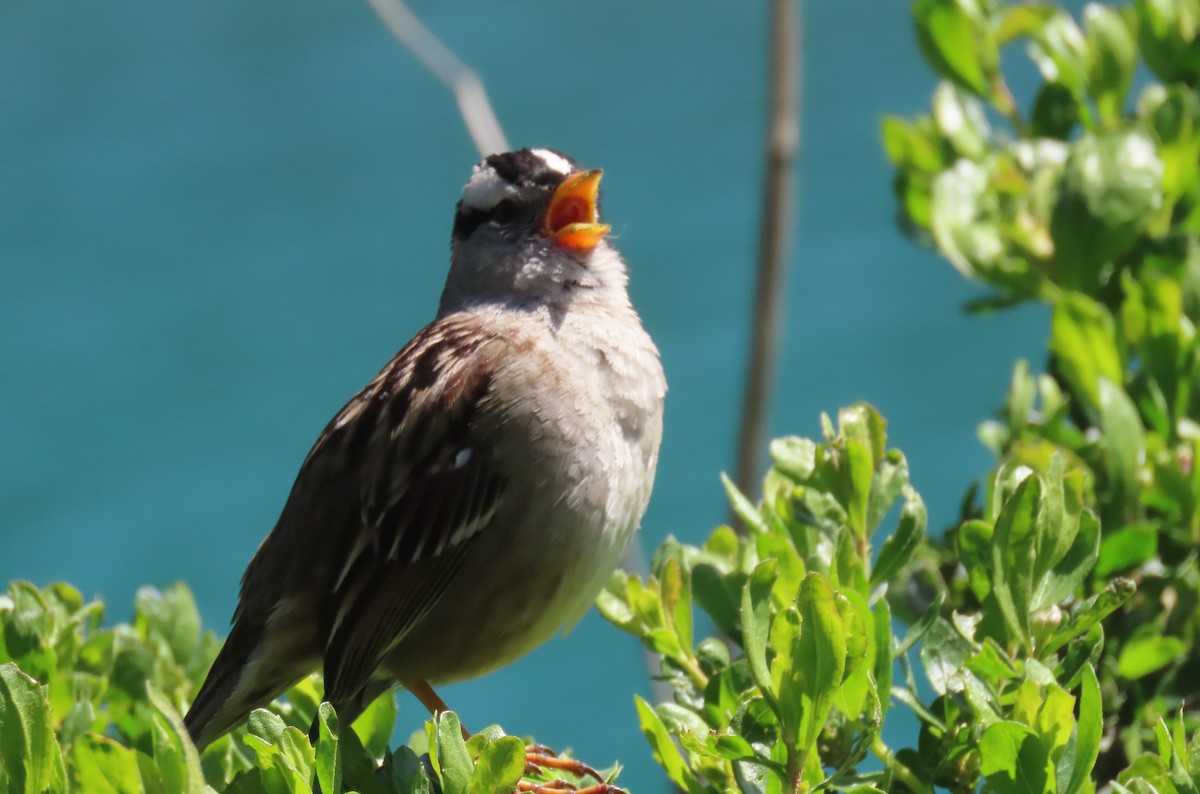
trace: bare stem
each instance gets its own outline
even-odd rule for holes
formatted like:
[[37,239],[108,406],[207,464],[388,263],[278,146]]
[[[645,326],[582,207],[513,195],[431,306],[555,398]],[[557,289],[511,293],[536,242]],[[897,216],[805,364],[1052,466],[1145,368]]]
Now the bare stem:
[[787,763],[788,781],[791,794],[801,794],[809,788],[803,781],[803,772],[808,759],[808,750],[802,752],[793,744],[787,743]]
[[481,79],[420,22],[402,0],[367,0],[392,33],[412,54],[418,61],[453,92],[468,131],[482,156],[507,151],[508,145],[502,129],[493,111]]
[[794,193],[794,161],[799,145],[800,28],[801,0],[771,0],[770,106],[766,145],[764,190],[753,322],[737,456],[736,483],[741,491],[751,496],[757,492],[756,482],[765,440],[769,398],[773,386],[782,316],[785,267],[791,248]]

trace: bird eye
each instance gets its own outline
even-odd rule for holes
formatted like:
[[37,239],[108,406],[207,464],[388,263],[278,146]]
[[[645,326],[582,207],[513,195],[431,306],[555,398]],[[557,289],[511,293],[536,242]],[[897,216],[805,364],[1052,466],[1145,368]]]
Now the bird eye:
[[515,200],[509,199],[505,199],[497,204],[491,211],[491,218],[493,222],[499,225],[507,225],[513,222],[519,218],[521,214],[521,207]]

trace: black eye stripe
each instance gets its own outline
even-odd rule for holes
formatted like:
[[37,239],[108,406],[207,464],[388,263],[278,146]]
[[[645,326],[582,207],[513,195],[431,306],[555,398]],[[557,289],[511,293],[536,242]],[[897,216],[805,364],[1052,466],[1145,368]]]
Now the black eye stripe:
[[520,217],[523,213],[524,208],[518,201],[511,199],[505,199],[500,202],[489,211],[489,219],[496,221],[502,224],[508,223],[513,221]]
[[453,237],[457,240],[464,240],[472,234],[477,228],[488,220],[489,212],[475,208],[464,208],[460,200],[457,210],[453,230]]
[[514,199],[506,199],[486,210],[470,207],[464,207],[461,201],[459,202],[454,224],[453,235],[456,240],[463,240],[470,236],[480,225],[493,221],[501,225],[507,225],[518,219],[525,211],[526,207]]

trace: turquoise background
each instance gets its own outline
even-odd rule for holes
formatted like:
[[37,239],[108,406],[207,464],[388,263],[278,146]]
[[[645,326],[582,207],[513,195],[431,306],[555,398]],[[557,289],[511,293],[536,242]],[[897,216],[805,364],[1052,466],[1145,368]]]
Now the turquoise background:
[[[390,36],[362,2],[236,0],[114,0],[108,3],[8,0],[0,6],[0,579],[66,580],[109,601],[112,619],[127,619],[136,587],[185,580],[194,588],[207,624],[224,634],[242,569],[277,515],[301,460],[327,419],[432,315],[444,275],[453,204],[477,157],[451,97]],[[718,2],[498,3],[425,1],[414,5],[427,24],[482,74],[512,144],[555,147],[605,171],[605,210],[631,267],[633,297],[662,353],[670,385],[658,485],[641,537],[648,550],[669,533],[696,543],[727,515],[717,473],[731,465],[755,251],[763,152],[765,4]],[[991,464],[973,432],[1000,403],[1016,356],[1040,359],[1047,317],[1028,308],[989,318],[965,318],[959,306],[982,291],[899,233],[878,127],[881,114],[925,110],[935,81],[918,56],[906,3],[890,0],[813,0],[805,5],[803,119],[793,264],[786,289],[789,313],[772,421],[774,433],[819,434],[818,415],[854,400],[870,399],[889,419],[893,444],[905,450],[936,530],[954,519],[964,487]],[[579,753],[598,766],[620,757],[627,785],[646,789],[659,780],[636,725],[631,693],[649,691],[637,645],[592,613],[577,630],[503,671],[441,693],[471,727],[493,723]],[[414,699],[401,696],[401,731],[416,730],[423,716]]]

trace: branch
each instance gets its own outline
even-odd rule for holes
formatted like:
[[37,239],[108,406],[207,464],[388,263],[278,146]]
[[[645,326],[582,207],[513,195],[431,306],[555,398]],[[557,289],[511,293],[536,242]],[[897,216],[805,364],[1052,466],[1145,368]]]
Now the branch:
[[782,321],[784,274],[793,236],[792,221],[794,198],[794,162],[800,139],[799,104],[800,68],[800,0],[771,0],[771,51],[769,117],[766,146],[764,194],[753,324],[739,439],[735,483],[744,494],[754,494],[766,435],[767,410],[775,376],[777,352]]
[[454,93],[465,124],[481,156],[507,151],[508,145],[502,129],[494,113],[481,80],[478,75],[455,56],[408,8],[402,0],[368,0],[371,6],[397,39],[410,51],[415,58]]

